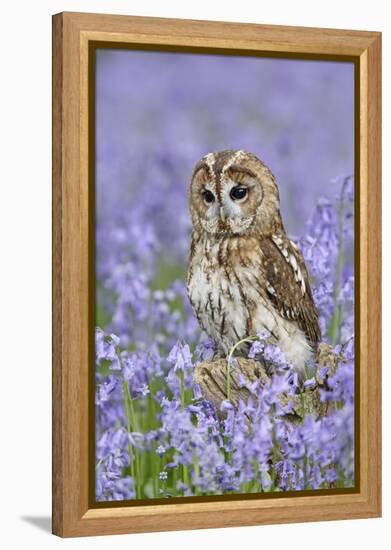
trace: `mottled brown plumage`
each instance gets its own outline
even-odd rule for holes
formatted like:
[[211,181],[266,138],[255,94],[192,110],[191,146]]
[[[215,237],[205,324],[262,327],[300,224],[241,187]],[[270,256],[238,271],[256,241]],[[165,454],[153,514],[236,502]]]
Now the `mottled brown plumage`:
[[274,177],[269,168],[254,155],[243,151],[223,151],[208,154],[199,161],[194,169],[190,187],[190,205],[193,227],[188,276],[188,294],[199,323],[206,333],[218,343],[220,352],[226,354],[238,341],[267,329],[285,354],[287,359],[297,371],[302,371],[306,362],[310,359],[320,337],[317,311],[313,301],[307,270],[301,254],[296,245],[286,236],[279,209],[280,204],[278,188]]
[[[320,339],[320,330],[318,322],[318,313],[313,301],[308,274],[302,255],[294,244],[284,235],[271,237],[266,236],[261,238],[260,247],[262,251],[263,265],[269,298],[277,310],[287,319],[295,320],[312,344],[317,344]],[[282,242],[281,248],[275,243],[276,238]],[[283,253],[284,249],[288,253],[288,262]],[[297,261],[292,267],[292,256]],[[302,274],[299,282],[298,273]]]

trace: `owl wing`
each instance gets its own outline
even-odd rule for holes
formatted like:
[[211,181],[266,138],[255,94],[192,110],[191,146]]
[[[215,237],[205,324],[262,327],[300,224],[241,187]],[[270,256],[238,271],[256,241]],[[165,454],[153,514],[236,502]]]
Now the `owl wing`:
[[308,274],[303,257],[295,244],[284,235],[273,235],[269,237],[263,237],[261,242],[262,256],[262,264],[267,294],[274,306],[285,319],[295,321],[299,327],[306,335],[309,341],[315,345],[319,342],[321,337],[318,319],[318,312],[314,303],[310,286]]

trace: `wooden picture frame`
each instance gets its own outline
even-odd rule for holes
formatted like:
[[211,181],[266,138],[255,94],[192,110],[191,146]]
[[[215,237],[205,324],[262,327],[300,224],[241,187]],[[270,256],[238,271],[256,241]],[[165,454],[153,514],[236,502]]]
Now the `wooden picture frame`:
[[[53,533],[63,537],[269,524],[280,523],[378,517],[381,513],[381,162],[381,33],[374,32],[290,27],[76,13],[63,13],[53,16]],[[347,59],[354,62],[356,70],[356,109],[359,137],[356,152],[356,176],[359,180],[358,230],[359,234],[358,256],[359,358],[358,402],[359,482],[356,490],[342,494],[280,495],[276,498],[260,498],[142,505],[132,507],[120,506],[90,507],[88,455],[92,450],[89,434],[89,419],[91,412],[91,382],[88,367],[93,349],[89,336],[92,284],[89,266],[93,256],[91,245],[93,188],[90,184],[93,169],[90,159],[93,149],[89,137],[91,126],[91,110],[89,104],[89,82],[91,67],[91,44],[107,42],[157,49],[161,48],[182,50],[198,48],[219,52],[236,51],[285,57]]]

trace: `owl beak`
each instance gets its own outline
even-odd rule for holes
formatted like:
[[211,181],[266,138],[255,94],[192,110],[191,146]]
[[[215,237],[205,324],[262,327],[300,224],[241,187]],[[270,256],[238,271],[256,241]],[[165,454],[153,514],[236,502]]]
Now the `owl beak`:
[[221,221],[225,222],[224,221],[226,220],[226,216],[224,210],[224,208],[222,207],[220,207],[220,217]]

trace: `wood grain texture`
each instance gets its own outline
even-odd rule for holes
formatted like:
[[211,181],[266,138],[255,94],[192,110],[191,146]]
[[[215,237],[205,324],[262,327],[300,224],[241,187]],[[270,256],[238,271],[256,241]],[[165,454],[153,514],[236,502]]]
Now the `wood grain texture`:
[[378,33],[363,31],[309,28],[311,27],[296,27],[208,21],[202,20],[189,20],[78,13],[66,12],[62,15],[94,40],[133,42],[225,48],[245,49],[289,53],[321,53],[333,55],[360,55],[376,37]]
[[367,214],[366,225],[363,229],[367,236],[368,255],[364,264],[364,258],[361,264],[361,269],[367,272],[367,294],[363,296],[367,306],[367,317],[362,319],[361,332],[366,331],[368,336],[367,355],[367,361],[363,366],[367,376],[366,380],[368,391],[365,402],[367,407],[365,412],[368,416],[368,465],[367,474],[369,499],[378,509],[380,515],[381,505],[381,36],[376,41],[372,42],[367,51],[366,67],[367,131],[367,149],[366,153],[367,171],[367,177],[362,183],[366,182],[367,192]]
[[[53,17],[53,532],[60,536],[74,536],[220,527],[274,523],[376,517],[381,514],[380,347],[381,313],[380,246],[381,156],[380,103],[381,33],[197,21],[65,13]],[[352,494],[335,494],[239,500],[122,507],[89,508],[88,503],[88,397],[88,366],[90,362],[88,342],[89,254],[89,211],[88,74],[88,45],[91,40],[118,42],[129,44],[214,48],[276,53],[283,55],[317,55],[348,56],[359,62],[360,200],[359,209],[360,265],[355,281],[359,285],[360,313],[360,382],[360,492]]]
[[64,470],[62,446],[63,439],[62,434],[62,297],[62,194],[62,84],[62,18],[54,18],[53,23],[53,54],[52,58],[53,66],[52,134],[53,138],[52,179],[52,241],[53,245],[52,272],[52,319],[53,324],[52,357],[52,437],[53,445],[52,468],[53,473],[52,480],[52,505],[53,531],[60,534],[62,518],[57,512],[62,509],[63,495]]

